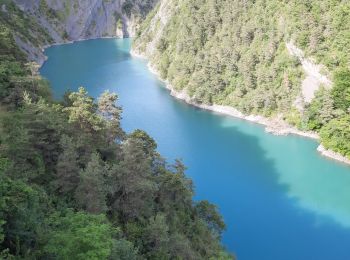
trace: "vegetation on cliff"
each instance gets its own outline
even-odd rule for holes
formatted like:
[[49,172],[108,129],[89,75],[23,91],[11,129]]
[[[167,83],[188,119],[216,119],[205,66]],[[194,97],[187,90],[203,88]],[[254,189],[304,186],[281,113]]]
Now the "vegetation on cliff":
[[[348,131],[350,78],[349,66],[350,54],[348,48],[350,44],[350,2],[345,0],[277,1],[257,0],[253,1],[225,0],[188,0],[180,1],[164,0],[143,24],[134,42],[134,49],[138,52],[146,54],[164,79],[168,80],[177,91],[186,91],[197,103],[216,104],[232,106],[247,114],[261,114],[267,116],[283,115],[286,120],[304,130],[315,130],[321,133],[322,141],[325,146],[350,157],[348,134],[343,134]],[[325,65],[325,73],[333,77],[334,86],[332,90],[322,88],[311,104],[302,103],[303,109],[295,105],[301,94],[301,83],[303,76],[300,61],[289,53],[286,45],[289,41],[304,50],[306,56],[314,58],[316,62]]]
[[220,243],[221,234],[225,226],[215,206],[206,201],[193,201],[193,183],[184,175],[185,167],[179,160],[170,166],[157,151],[157,145],[153,139],[140,129],[128,135],[120,128],[121,110],[116,104],[118,95],[106,92],[95,102],[82,87],[78,92],[68,93],[60,104],[52,100],[48,84],[35,73],[35,69],[18,48],[13,38],[13,27],[1,20],[0,25],[0,119],[0,259],[192,259],[232,259],[224,250]]

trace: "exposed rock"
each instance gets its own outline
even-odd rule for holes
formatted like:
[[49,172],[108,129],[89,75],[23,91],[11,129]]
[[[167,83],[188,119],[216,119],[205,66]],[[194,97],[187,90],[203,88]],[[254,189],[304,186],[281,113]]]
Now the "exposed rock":
[[43,64],[46,59],[46,58],[41,49],[35,47],[31,44],[24,41],[19,37],[16,35],[15,34],[14,38],[17,45],[26,53],[27,53],[29,60],[34,61],[36,61],[39,65]]
[[118,23],[122,24],[123,37],[133,36],[134,29],[129,27],[133,25],[132,21],[144,16],[154,7],[158,0],[143,1],[141,0],[63,0],[59,1],[55,0],[14,0],[25,12],[33,14],[45,28],[52,28],[51,32],[54,30],[59,35],[70,40],[76,40],[90,38],[104,37],[108,36],[112,37],[116,36]]
[[322,155],[335,160],[348,164],[350,164],[350,159],[349,159],[345,157],[340,154],[330,150],[327,150],[323,145],[319,145],[319,147],[317,149]]
[[157,45],[163,33],[163,31],[170,17],[173,12],[174,5],[173,5],[171,0],[162,0],[158,6],[158,10],[156,12],[155,16],[152,18],[150,26],[146,28],[147,31],[142,33],[144,33],[152,36],[150,41],[146,45],[141,41],[135,43],[133,50],[135,54],[143,55],[149,57],[153,55]]
[[[290,54],[298,58],[301,63],[306,76],[302,83],[302,95],[306,103],[310,103],[315,96],[315,94],[322,84],[325,88],[329,88],[332,86],[332,82],[326,76],[321,73],[322,65],[317,64],[312,60],[305,57],[304,53],[301,49],[297,48],[291,40],[290,42],[285,44]],[[296,100],[295,106],[300,110],[300,100]]]
[[[265,131],[272,134],[279,136],[290,135],[297,135],[318,140],[320,136],[316,133],[311,131],[302,131],[290,125],[283,120],[283,116],[279,115],[273,118],[268,118],[263,116],[257,115],[246,115],[233,107],[214,104],[210,105],[198,103],[190,97],[184,88],[181,92],[175,90],[169,82],[165,80],[162,80],[166,83],[166,88],[170,91],[170,95],[189,104],[197,107],[203,109],[245,120],[255,123],[260,124],[265,126]],[[150,71],[160,77],[159,73],[152,64],[148,63],[148,67]],[[146,56],[132,51],[131,54],[139,58],[146,58]]]
[[[158,0],[151,0],[147,1],[139,0],[48,0],[13,0],[21,10],[35,19],[38,24],[46,30],[53,40],[54,44],[86,39],[91,39],[105,37],[131,37],[135,34],[136,28],[149,11],[155,6]],[[20,47],[28,54],[29,58],[34,60],[41,64],[43,60],[39,53],[41,47],[34,51],[34,46],[17,39]],[[43,43],[42,47],[47,43]]]

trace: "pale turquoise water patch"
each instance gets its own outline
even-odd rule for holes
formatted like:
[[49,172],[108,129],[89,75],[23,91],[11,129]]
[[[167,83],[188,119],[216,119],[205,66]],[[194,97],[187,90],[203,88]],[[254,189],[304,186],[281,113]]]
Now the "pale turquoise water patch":
[[144,60],[133,58],[129,55],[130,41],[109,39],[80,42],[69,45],[51,47],[46,52],[49,59],[40,72],[51,81],[56,97],[59,98],[68,88],[75,89],[81,85],[86,86],[92,96],[97,96],[106,89],[118,92],[124,111],[123,127],[128,131],[138,128],[145,129],[157,140],[160,152],[169,159],[182,158],[189,168],[188,175],[194,179],[197,199],[207,199],[217,204],[228,226],[223,241],[228,248],[237,253],[239,259],[296,260],[328,259],[343,260],[350,260],[350,168],[346,166],[321,157],[316,150],[317,145],[315,141],[294,136],[278,137],[265,133],[263,127],[247,122],[197,109],[172,98],[161,82],[149,72]]
[[[271,159],[278,158],[275,162],[275,166],[278,173],[277,181],[282,185],[286,185],[289,188],[287,194],[290,198],[295,199],[298,206],[316,213],[322,217],[320,218],[316,216],[317,223],[329,220],[321,218],[329,216],[340,225],[350,229],[350,196],[349,192],[350,178],[349,166],[334,162],[320,156],[317,150],[318,143],[304,138],[293,136],[283,137],[277,137],[263,133],[257,133],[254,128],[244,128],[245,132],[259,137],[261,147],[267,147],[266,152],[266,157]],[[228,119],[224,126],[228,127],[233,125],[232,120]],[[289,150],[285,152],[283,147]]]

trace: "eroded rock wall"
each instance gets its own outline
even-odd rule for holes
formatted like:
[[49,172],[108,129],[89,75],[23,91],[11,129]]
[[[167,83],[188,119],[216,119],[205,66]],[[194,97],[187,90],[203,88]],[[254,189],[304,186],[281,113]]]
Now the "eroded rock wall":
[[[105,37],[132,37],[137,29],[141,22],[156,4],[159,0],[13,0],[16,5],[29,16],[36,20],[36,22],[48,32],[52,39],[53,43],[62,43],[72,41]],[[26,47],[22,49],[28,53],[30,58],[34,57],[39,55],[32,55],[27,51],[36,52],[35,47],[31,46],[29,41],[25,43],[18,41],[18,45]],[[42,64],[42,57],[36,61]],[[48,43],[43,43],[42,47]]]

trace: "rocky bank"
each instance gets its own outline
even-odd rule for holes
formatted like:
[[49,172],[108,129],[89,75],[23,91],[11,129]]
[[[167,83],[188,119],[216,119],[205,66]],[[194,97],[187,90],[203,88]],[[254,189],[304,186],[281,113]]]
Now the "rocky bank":
[[[170,91],[171,96],[176,98],[196,107],[207,110],[224,115],[226,115],[245,120],[255,123],[260,124],[265,126],[265,131],[271,134],[279,136],[292,135],[296,135],[317,140],[319,140],[319,136],[316,132],[308,131],[303,131],[296,128],[292,126],[285,122],[282,118],[278,116],[273,118],[269,118],[258,115],[246,115],[241,112],[235,108],[228,106],[219,105],[215,104],[210,105],[197,103],[186,93],[186,89],[180,92],[175,90],[167,80],[162,80],[159,73],[149,61],[148,66],[149,70],[156,75],[166,84],[166,88]],[[350,165],[350,160],[340,154],[330,150],[327,150],[321,143],[317,149],[319,153],[328,158]],[[130,51],[132,55],[138,58],[148,59],[144,54],[138,52],[134,50]]]

